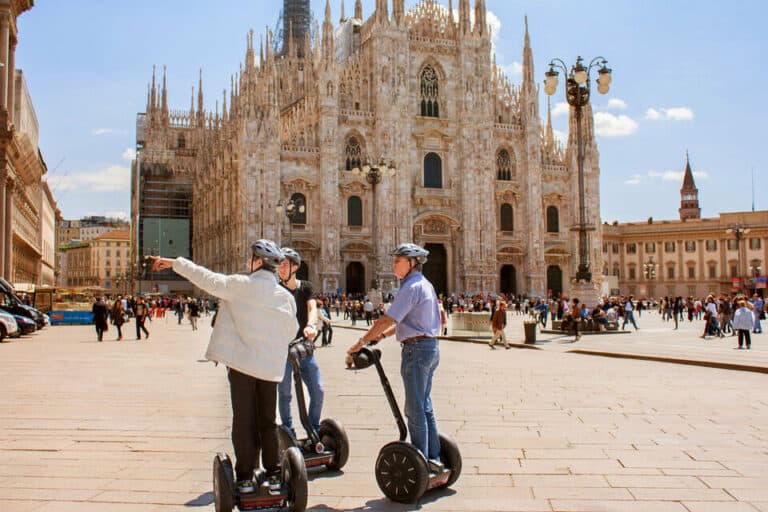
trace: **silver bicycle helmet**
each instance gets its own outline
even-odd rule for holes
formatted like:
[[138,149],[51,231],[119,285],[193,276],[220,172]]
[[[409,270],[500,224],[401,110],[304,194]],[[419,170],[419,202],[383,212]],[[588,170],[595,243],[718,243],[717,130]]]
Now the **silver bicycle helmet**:
[[267,239],[259,239],[250,246],[254,257],[262,258],[264,268],[270,270],[275,270],[285,258],[284,254],[275,242]]
[[301,265],[302,259],[300,254],[295,250],[289,247],[284,247],[281,249],[286,259],[297,265]]
[[404,243],[399,245],[391,254],[393,256],[403,256],[412,259],[416,259],[418,263],[423,264],[427,262],[428,251],[420,246],[412,243]]

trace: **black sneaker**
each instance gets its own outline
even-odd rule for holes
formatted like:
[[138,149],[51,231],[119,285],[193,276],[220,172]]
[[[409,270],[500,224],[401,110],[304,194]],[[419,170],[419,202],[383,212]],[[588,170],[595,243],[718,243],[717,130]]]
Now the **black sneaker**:
[[237,490],[239,494],[249,494],[254,492],[255,488],[254,484],[252,480],[242,480],[237,482]]

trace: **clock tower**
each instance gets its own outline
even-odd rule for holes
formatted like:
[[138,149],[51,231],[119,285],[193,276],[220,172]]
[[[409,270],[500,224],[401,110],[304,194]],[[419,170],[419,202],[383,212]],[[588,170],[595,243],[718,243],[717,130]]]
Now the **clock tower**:
[[701,210],[699,206],[698,195],[698,190],[695,184],[691,168],[688,154],[686,152],[686,165],[681,193],[681,206],[679,210],[680,218],[683,221],[701,218]]

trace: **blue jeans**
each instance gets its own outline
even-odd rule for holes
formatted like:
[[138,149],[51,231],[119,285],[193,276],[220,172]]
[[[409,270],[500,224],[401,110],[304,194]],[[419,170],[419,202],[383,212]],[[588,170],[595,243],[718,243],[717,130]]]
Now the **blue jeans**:
[[623,320],[622,330],[623,330],[628,322],[632,322],[631,323],[637,331],[637,324],[636,324],[634,316],[633,311],[625,311],[624,322]]
[[[324,390],[320,373],[315,357],[313,355],[300,362],[301,378],[306,385],[309,396],[309,403],[308,414],[311,425],[317,431],[320,427],[320,419],[324,397]],[[278,407],[282,425],[295,434],[291,411],[292,390],[294,385],[293,378],[293,369],[289,360],[287,360],[284,377],[278,386]]]
[[412,344],[404,345],[402,349],[401,374],[404,383],[405,393],[405,413],[412,444],[424,454],[426,458],[439,460],[440,448],[439,436],[430,395],[434,373],[439,363],[439,349],[436,338],[428,338]]

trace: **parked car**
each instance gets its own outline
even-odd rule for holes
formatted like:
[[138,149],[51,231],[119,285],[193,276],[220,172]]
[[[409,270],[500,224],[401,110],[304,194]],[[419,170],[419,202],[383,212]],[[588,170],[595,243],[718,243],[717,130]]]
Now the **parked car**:
[[20,336],[21,331],[13,315],[7,313],[3,311],[0,311],[0,343],[7,337],[11,338]]
[[15,319],[17,323],[22,335],[26,335],[34,333],[37,329],[36,323],[31,319],[25,316],[19,315],[14,315],[14,319]]

